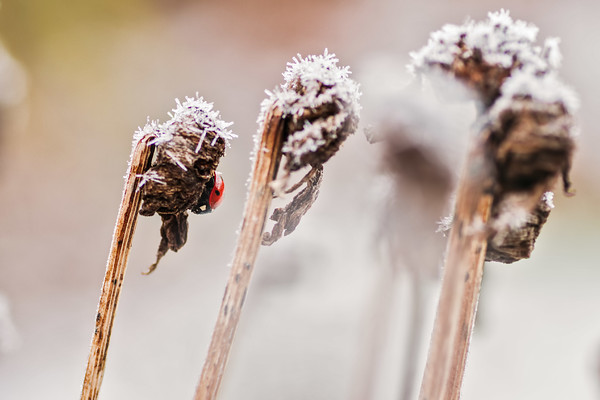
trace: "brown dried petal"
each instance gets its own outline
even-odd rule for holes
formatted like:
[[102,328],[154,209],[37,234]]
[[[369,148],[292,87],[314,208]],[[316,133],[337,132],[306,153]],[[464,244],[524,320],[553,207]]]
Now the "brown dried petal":
[[490,139],[494,146],[495,158],[498,171],[498,179],[502,191],[525,190],[537,185],[548,185],[548,181],[553,181],[556,176],[563,175],[563,180],[566,184],[565,190],[569,190],[567,174],[570,168],[574,143],[570,133],[573,123],[572,118],[560,104],[537,104],[531,100],[516,101],[513,106],[500,114],[498,126],[492,130]]
[[183,247],[187,240],[188,226],[187,217],[188,215],[186,211],[178,214],[161,214],[162,224],[160,231],[161,237],[161,241],[157,253],[156,262],[149,267],[145,274],[148,274],[155,270],[160,260],[167,252],[169,250],[176,252]]
[[543,198],[537,204],[533,211],[529,213],[524,224],[520,228],[500,232],[493,238],[489,240],[486,255],[486,261],[495,261],[505,263],[511,263],[525,258],[529,258],[533,250],[535,242],[541,231],[541,229],[550,214],[551,208]]
[[500,228],[488,242],[487,260],[509,263],[530,256],[536,239],[551,210],[545,200],[540,198],[544,192],[551,190],[557,179],[562,178],[565,191],[569,190],[569,181],[568,177],[574,145],[570,132],[573,124],[572,118],[561,104],[546,104],[528,99],[515,99],[511,106],[499,114],[498,120],[486,133],[497,171],[495,200],[492,209],[491,225],[497,224],[501,221],[509,221],[515,207],[506,206],[516,197],[528,213],[524,223],[512,228],[507,226]]
[[288,235],[293,232],[299,223],[303,215],[307,212],[318,197],[320,185],[322,180],[323,167],[321,165],[311,170],[306,176],[310,178],[306,182],[306,187],[294,197],[292,201],[283,208],[276,208],[273,213],[270,219],[276,222],[271,232],[263,232],[262,244],[268,246],[273,244],[284,235]]

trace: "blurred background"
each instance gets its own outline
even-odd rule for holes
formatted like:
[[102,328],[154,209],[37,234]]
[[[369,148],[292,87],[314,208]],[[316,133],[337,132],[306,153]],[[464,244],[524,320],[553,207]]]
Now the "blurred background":
[[101,399],[192,399],[221,300],[243,210],[257,115],[264,91],[282,83],[281,73],[294,55],[320,53],[326,48],[338,55],[341,65],[349,65],[364,94],[362,127],[326,166],[320,197],[292,235],[261,251],[222,387],[220,399],[400,399],[409,363],[416,372],[412,380],[418,390],[434,315],[439,285],[434,279],[425,284],[421,317],[423,328],[416,356],[406,363],[411,310],[410,280],[390,269],[379,249],[377,232],[385,186],[381,184],[380,146],[368,144],[362,129],[376,123],[378,96],[392,88],[400,88],[407,80],[408,53],[425,45],[429,33],[447,23],[461,24],[467,16],[482,20],[488,11],[508,8],[512,16],[540,26],[539,41],[549,36],[560,36],[563,59],[562,76],[580,95],[582,105],[578,117],[581,132],[572,176],[576,197],[555,196],[556,206],[538,241],[532,258],[512,265],[488,264],[463,387],[463,399],[600,399],[600,264],[594,251],[600,243],[600,137],[592,119],[600,107],[599,63],[600,3],[592,0],[552,1],[418,1],[364,0],[334,1],[224,0],[218,1],[14,0],[0,2],[0,399],[73,399],[80,394],[99,294],[134,131],[149,118],[165,121],[177,98],[199,94],[213,103],[238,136],[220,164],[227,186],[224,204],[214,214],[191,217],[188,244],[178,253],[169,253],[150,277],[141,275],[153,261],[159,241],[160,219],[140,217],[113,331]]

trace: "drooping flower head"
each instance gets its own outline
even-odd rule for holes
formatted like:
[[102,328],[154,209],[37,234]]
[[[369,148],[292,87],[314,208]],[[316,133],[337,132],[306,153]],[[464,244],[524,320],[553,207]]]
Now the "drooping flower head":
[[288,161],[288,168],[293,171],[308,165],[316,166],[324,163],[337,151],[348,135],[355,132],[358,122],[360,109],[359,102],[360,94],[358,84],[351,79],[349,67],[341,67],[337,65],[339,61],[334,54],[325,50],[324,55],[311,55],[304,58],[299,55],[290,62],[283,74],[285,82],[273,92],[267,91],[268,98],[262,102],[262,110],[258,119],[260,133],[267,113],[272,107],[278,107],[282,112],[286,121],[286,139],[282,150]]

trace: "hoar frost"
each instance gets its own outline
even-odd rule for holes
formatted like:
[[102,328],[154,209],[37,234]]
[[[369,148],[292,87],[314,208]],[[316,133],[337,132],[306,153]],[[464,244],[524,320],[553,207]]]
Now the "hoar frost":
[[411,53],[412,63],[412,70],[418,71],[434,64],[444,65],[448,66],[453,63],[456,57],[467,58],[478,52],[485,63],[496,65],[508,69],[531,69],[537,72],[544,72],[558,68],[562,57],[558,48],[558,38],[547,38],[543,46],[535,46],[536,38],[539,30],[535,25],[519,20],[513,20],[507,10],[500,11],[488,13],[488,20],[477,22],[469,19],[462,25],[444,25],[442,29],[431,34],[428,44],[419,51]]
[[[412,61],[408,68],[414,73],[427,75],[435,70],[449,73],[475,91],[485,107],[489,107],[501,96],[511,96],[514,88],[523,84],[523,79],[530,81],[528,94],[533,97],[563,102],[569,110],[576,108],[577,101],[570,91],[556,79],[556,72],[563,58],[558,48],[559,38],[547,38],[542,45],[536,45],[538,29],[535,25],[522,21],[512,19],[508,11],[502,10],[498,12],[489,13],[487,20],[479,22],[468,20],[462,25],[446,25],[440,30],[432,33],[427,45],[418,51],[411,53]],[[535,83],[539,80],[547,81],[540,84]],[[520,82],[511,83],[514,79]]]
[[151,266],[149,272],[153,270],[162,256],[169,250],[176,251],[184,245],[187,239],[187,210],[197,213],[207,212],[207,202],[210,192],[209,182],[214,182],[215,171],[231,139],[237,137],[228,129],[233,123],[223,121],[218,111],[213,109],[213,105],[197,95],[194,97],[186,97],[184,102],[176,100],[176,106],[169,115],[171,119],[161,124],[157,121],[150,121],[142,128],[137,131],[134,137],[134,143],[149,135],[154,137],[148,144],[153,146],[156,156],[149,169],[141,176],[140,185],[142,196],[141,215],[150,216],[157,212],[162,218],[161,239],[158,251],[156,263]]
[[[283,142],[280,153],[286,158],[283,167],[283,175],[270,184],[276,195],[294,192],[304,186],[284,208],[276,208],[270,219],[276,222],[271,232],[263,232],[262,245],[271,245],[284,235],[292,233],[302,217],[317,199],[323,171],[323,164],[335,154],[347,137],[355,132],[358,124],[360,107],[358,102],[360,97],[359,86],[350,77],[349,67],[340,67],[335,55],[325,50],[324,55],[311,55],[304,58],[299,55],[289,63],[283,75],[285,82],[272,92],[266,91],[268,96],[261,104],[262,108],[258,118],[259,128],[255,143],[259,143],[259,138],[272,121],[273,115],[278,115]],[[305,167],[311,168],[300,182],[284,190],[292,173]],[[261,149],[257,147],[254,152],[259,157]]]
[[551,210],[550,193],[560,176],[566,193],[570,189],[569,173],[574,146],[573,135],[575,126],[572,114],[578,107],[578,99],[574,92],[559,80],[557,71],[562,59],[558,46],[559,40],[555,38],[546,39],[542,46],[535,44],[539,29],[532,24],[511,18],[507,10],[487,14],[487,20],[480,22],[469,20],[462,25],[446,25],[440,30],[431,34],[428,44],[420,50],[411,54],[412,62],[409,68],[421,77],[433,77],[435,83],[438,75],[448,76],[470,88],[480,101],[479,116],[476,126],[494,172],[494,199],[489,226],[493,234],[488,242],[487,259],[504,262],[512,262],[530,255],[535,241]]
[[268,98],[263,101],[261,112],[258,119],[260,133],[263,127],[267,113],[274,107],[280,108],[286,121],[286,139],[281,152],[288,158],[287,168],[293,171],[308,165],[316,166],[324,163],[337,151],[347,136],[355,131],[358,123],[360,107],[358,101],[360,97],[359,87],[350,77],[349,67],[338,67],[339,61],[334,54],[325,50],[324,55],[311,55],[304,58],[299,55],[289,63],[283,75],[285,82],[273,92],[266,91]]

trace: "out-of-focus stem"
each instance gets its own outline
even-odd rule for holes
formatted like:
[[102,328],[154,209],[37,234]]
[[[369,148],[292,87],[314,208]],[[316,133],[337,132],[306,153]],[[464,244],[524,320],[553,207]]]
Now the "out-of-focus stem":
[[146,135],[139,140],[132,151],[129,170],[127,175],[122,199],[114,231],[96,317],[96,321],[81,396],[81,400],[90,400],[97,399],[103,377],[110,337],[121,289],[141,201],[141,193],[138,189],[141,174],[145,172],[149,166],[152,158],[153,147],[148,145],[149,141],[155,137],[151,135]]
[[258,251],[261,244],[262,234],[273,193],[269,184],[275,179],[281,158],[281,151],[283,140],[283,121],[281,111],[275,107],[269,113],[265,119],[264,127],[255,159],[249,190],[248,200],[245,207],[242,225],[228,281],[206,359],[195,395],[195,400],[211,400],[216,398],[228,358],[247,292]]

